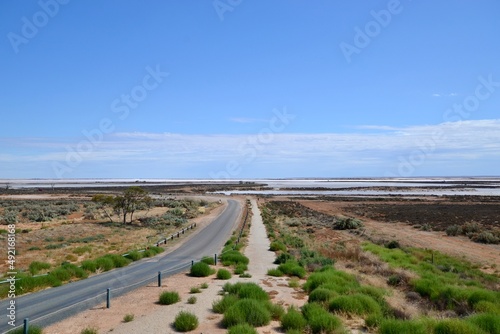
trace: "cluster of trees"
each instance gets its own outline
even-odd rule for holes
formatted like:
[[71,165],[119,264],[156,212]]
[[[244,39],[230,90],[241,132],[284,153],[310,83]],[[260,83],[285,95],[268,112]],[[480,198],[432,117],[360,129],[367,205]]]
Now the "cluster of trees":
[[145,190],[137,186],[133,186],[126,189],[122,195],[113,196],[101,194],[93,196],[92,201],[98,205],[99,209],[102,209],[108,218],[112,221],[111,213],[113,212],[123,217],[123,223],[127,224],[127,217],[129,217],[129,223],[132,223],[134,211],[148,209],[153,206],[153,200]]

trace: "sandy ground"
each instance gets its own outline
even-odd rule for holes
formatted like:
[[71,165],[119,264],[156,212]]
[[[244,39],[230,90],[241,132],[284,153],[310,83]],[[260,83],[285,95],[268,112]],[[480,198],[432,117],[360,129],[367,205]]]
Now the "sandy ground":
[[[155,284],[140,288],[126,295],[111,300],[111,309],[106,309],[104,305],[100,305],[46,328],[45,332],[51,334],[76,334],[87,328],[97,328],[99,333],[176,333],[172,326],[175,317],[179,312],[184,310],[192,312],[197,315],[201,325],[191,333],[200,333],[221,334],[227,331],[220,326],[222,315],[214,314],[211,309],[213,301],[222,298],[218,295],[226,281],[218,280],[214,277],[202,278],[194,278],[184,273],[163,279],[163,286],[159,287]],[[277,266],[273,264],[275,253],[269,251],[269,243],[256,201],[252,200],[252,217],[248,243],[244,254],[249,257],[250,261],[248,272],[253,276],[249,278],[234,277],[228,281],[233,283],[238,281],[259,283],[271,296],[273,302],[285,306],[293,305],[300,306],[304,304],[306,300],[304,294],[289,287],[287,278],[271,278],[266,275],[268,269]],[[177,291],[181,297],[181,302],[167,306],[157,304],[159,295],[162,291]],[[258,328],[260,334],[281,333],[278,322],[272,322],[269,326]],[[196,294],[190,294],[190,288],[199,286],[203,283],[208,283],[209,287]],[[134,320],[125,324],[123,320],[126,314],[134,314]],[[197,300],[196,304],[188,304],[187,300],[190,296],[195,296]]]

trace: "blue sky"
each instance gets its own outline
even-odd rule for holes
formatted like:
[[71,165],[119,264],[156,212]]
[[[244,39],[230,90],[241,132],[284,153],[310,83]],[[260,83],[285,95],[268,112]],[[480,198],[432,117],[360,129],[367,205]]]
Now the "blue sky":
[[498,175],[500,160],[500,48],[498,41],[500,2],[492,0],[476,1],[307,1],[303,0],[111,1],[44,0],[36,1],[5,0],[0,3],[0,116],[0,178],[171,178],[337,177]]

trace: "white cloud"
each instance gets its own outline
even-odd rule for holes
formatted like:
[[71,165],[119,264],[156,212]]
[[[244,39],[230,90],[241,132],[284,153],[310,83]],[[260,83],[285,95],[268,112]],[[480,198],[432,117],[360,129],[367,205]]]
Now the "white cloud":
[[[230,161],[235,161],[241,166],[257,165],[262,164],[280,166],[307,166],[311,171],[311,175],[315,175],[314,168],[342,165],[345,169],[360,170],[374,166],[392,166],[398,158],[408,156],[417,149],[426,152],[426,159],[430,166],[430,161],[446,161],[451,164],[459,164],[464,160],[499,159],[500,145],[500,119],[495,120],[472,120],[431,125],[400,127],[365,125],[349,133],[281,133],[262,135],[237,135],[227,134],[205,135],[201,134],[145,133],[137,132],[112,134],[89,151],[80,155],[84,163],[97,169],[103,164],[126,162],[143,167],[147,173],[148,163],[157,163],[171,166],[195,166],[201,170],[206,166],[225,165]],[[4,137],[0,142],[0,162],[12,164],[65,162],[71,152],[78,152],[77,145],[86,139],[67,140],[44,138],[27,138],[15,141]],[[379,130],[373,134],[362,130]]]

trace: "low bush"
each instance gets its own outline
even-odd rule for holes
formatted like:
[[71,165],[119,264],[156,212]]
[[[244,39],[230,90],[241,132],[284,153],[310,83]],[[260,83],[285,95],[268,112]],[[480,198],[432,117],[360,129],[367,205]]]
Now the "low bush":
[[249,261],[249,259],[245,256],[239,252],[235,250],[231,250],[222,254],[220,257],[222,264],[226,266],[242,264],[248,265]]
[[302,307],[302,312],[313,334],[332,333],[342,327],[342,323],[340,319],[334,315],[325,310],[321,305],[314,303],[308,303]]
[[125,257],[133,261],[137,261],[143,258],[143,254],[142,252],[134,251],[130,251]]
[[197,302],[197,298],[194,296],[190,296],[192,297],[189,297],[187,301],[189,305],[190,304],[195,304]]
[[209,265],[215,265],[215,261],[214,257],[213,257],[206,256],[201,259],[201,262],[203,262]]
[[201,289],[207,289],[209,287],[208,283],[204,282],[206,283],[202,283],[200,286]]
[[198,287],[191,287],[190,289],[190,293],[193,294],[200,293],[201,291],[202,290]]
[[242,263],[238,264],[237,264],[234,269],[234,274],[236,275],[240,275],[244,273],[248,268],[249,267],[245,264]]
[[284,253],[279,254],[276,258],[274,262],[275,264],[279,264],[284,263],[290,260],[294,260],[294,258],[291,254],[287,253],[284,252]]
[[302,331],[306,327],[307,323],[306,319],[303,317],[302,313],[293,307],[292,307],[288,309],[288,311],[283,316],[281,320],[281,328],[287,332],[290,330],[295,330]]
[[267,275],[275,277],[282,277],[284,275],[283,272],[276,268],[272,268],[267,271]]
[[123,322],[130,322],[134,320],[134,315],[132,314],[126,314],[124,317]]
[[222,298],[222,299],[214,301],[212,304],[212,308],[215,313],[222,314],[225,312],[233,305],[239,300],[237,296],[233,295],[227,295]]
[[203,262],[198,262],[193,264],[190,271],[190,275],[194,277],[205,277],[209,276],[214,273],[214,270],[207,264]]
[[32,261],[29,266],[29,270],[32,275],[35,275],[39,273],[40,271],[50,269],[51,265],[48,263],[44,262]]
[[114,263],[112,259],[108,257],[100,257],[95,260],[96,268],[101,270],[104,271],[108,271],[114,268]]
[[454,236],[461,235],[462,233],[462,229],[460,226],[456,225],[451,225],[447,227],[445,231],[448,236]]
[[465,223],[461,226],[462,232],[465,235],[467,235],[471,233],[476,233],[480,232],[481,228],[481,224],[480,226],[477,222],[472,222],[474,221]]
[[470,239],[475,242],[487,244],[496,244],[500,243],[500,238],[496,236],[492,233],[488,231],[483,231],[477,234],[473,234]]
[[278,270],[282,272],[284,274],[290,276],[294,276],[300,278],[304,278],[308,272],[296,262],[294,261],[288,261],[285,263],[281,264],[278,266]]
[[81,268],[89,272],[93,272],[92,273],[96,271],[98,267],[95,261],[90,260],[86,260],[81,263]]
[[84,329],[79,333],[82,334],[98,334],[98,330],[96,328],[92,327],[88,327]]
[[322,304],[328,303],[332,298],[337,296],[337,294],[333,291],[329,289],[319,287],[314,290],[309,294],[308,301],[310,303],[316,302]]
[[230,272],[228,270],[224,269],[219,269],[216,275],[217,279],[223,280],[227,280],[231,278],[232,276]]
[[182,332],[186,332],[191,331],[197,328],[199,323],[197,316],[192,313],[184,311],[181,311],[175,318],[174,322],[174,326],[177,331]]
[[250,325],[246,323],[242,324],[241,324],[230,327],[227,333],[230,334],[258,334],[258,332]]
[[484,334],[484,332],[473,324],[457,319],[446,319],[438,322],[434,329],[434,334]]
[[131,261],[131,260],[124,257],[120,255],[116,254],[108,254],[103,257],[109,258],[113,263],[113,267],[115,268],[119,268],[127,266]]
[[346,218],[341,217],[343,218],[337,218],[333,225],[333,228],[339,230],[344,230],[357,229],[363,227],[363,223],[358,219],[348,217]]
[[238,301],[228,309],[225,313],[222,321],[223,325],[227,328],[240,324],[247,323],[252,326],[257,327],[267,325],[271,320],[271,315],[269,311],[262,302],[252,299],[246,299],[246,298]]
[[381,314],[382,312],[380,305],[371,297],[363,294],[355,294],[351,295],[340,296],[335,298],[330,302],[329,307],[330,311],[335,312],[343,312],[349,314],[354,314],[362,316],[367,316],[373,314]]
[[270,245],[270,251],[275,251],[273,252],[279,251],[286,252],[287,250],[286,245],[279,241],[272,241]]
[[401,320],[394,320],[383,320],[380,325],[378,333],[381,334],[399,334],[403,333],[408,334],[425,334],[432,333],[432,331],[428,331],[426,325],[421,321],[415,320],[411,321]]
[[500,314],[478,314],[468,317],[466,320],[470,323],[476,326],[481,329],[487,333],[494,334],[500,334]]
[[230,294],[234,294],[241,299],[251,299],[263,301],[267,301],[269,299],[269,295],[256,283],[242,283],[230,284],[228,283],[224,285],[224,290]]
[[400,245],[398,241],[397,240],[393,240],[391,241],[386,244],[386,248],[391,249],[401,248],[400,247]]
[[176,303],[180,301],[180,297],[178,293],[176,292],[175,292],[166,291],[161,293],[159,299],[159,303],[162,305],[170,305]]

